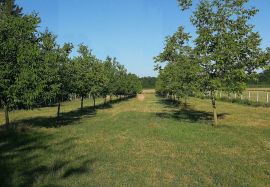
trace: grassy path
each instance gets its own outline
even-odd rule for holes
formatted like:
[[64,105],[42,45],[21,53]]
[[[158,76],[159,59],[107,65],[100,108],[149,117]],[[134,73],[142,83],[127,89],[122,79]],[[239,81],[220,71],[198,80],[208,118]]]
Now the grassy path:
[[61,126],[56,127],[52,124],[52,117],[55,113],[56,108],[47,108],[31,111],[17,111],[12,113],[13,119],[19,124],[23,123],[24,127],[12,132],[0,132],[0,181],[2,186],[152,186],[270,186],[270,109],[264,108],[254,108],[227,103],[218,102],[218,111],[220,115],[220,128],[211,128],[211,108],[208,100],[190,99],[188,107],[180,109],[150,93],[140,97],[117,103],[107,107],[96,110],[88,108],[83,112],[74,110],[79,106],[79,101],[63,104],[64,115]]

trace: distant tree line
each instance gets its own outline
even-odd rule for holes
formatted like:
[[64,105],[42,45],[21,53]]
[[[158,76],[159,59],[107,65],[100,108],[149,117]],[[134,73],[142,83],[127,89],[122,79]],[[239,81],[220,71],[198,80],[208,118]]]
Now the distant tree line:
[[147,77],[142,77],[140,78],[142,85],[143,88],[146,89],[153,89],[155,88],[156,80],[158,78],[149,76]]
[[[259,33],[254,31],[254,25],[250,24],[250,19],[255,16],[258,11],[256,8],[247,6],[248,0],[204,0],[200,1],[184,0],[178,0],[179,5],[182,10],[187,10],[194,4],[195,9],[191,14],[191,24],[196,28],[196,35],[192,46],[190,43],[192,36],[188,33],[186,33],[183,26],[180,26],[176,33],[166,38],[164,50],[155,58],[156,64],[156,69],[159,73],[156,84],[156,90],[158,94],[175,100],[185,99],[190,96],[207,95],[211,98],[211,103],[213,111],[213,125],[217,125],[218,117],[216,107],[216,91],[222,91],[228,93],[232,93],[241,94],[247,85],[247,82],[255,78],[259,68],[263,68],[269,63],[270,49],[263,50],[260,48],[261,40]],[[262,74],[259,79],[265,78]],[[166,64],[161,66],[160,63]]]
[[270,87],[270,70],[266,69],[268,70],[265,70],[260,73],[258,73],[258,75],[255,80],[252,80],[248,81],[248,86],[251,87]]
[[4,109],[6,126],[9,122],[9,111],[16,109],[30,109],[34,107],[47,106],[54,104],[58,104],[57,116],[60,117],[60,112],[61,102],[67,100],[72,96],[79,96],[81,99],[81,108],[83,108],[84,98],[91,96],[94,101],[94,106],[97,97],[103,97],[105,103],[108,96],[111,100],[114,95],[120,98],[133,96],[142,91],[141,82],[137,76],[127,72],[126,68],[118,62],[116,58],[107,57],[104,61],[98,59],[86,45],[82,44],[78,45],[78,56],[71,58],[70,55],[74,47],[72,43],[66,43],[62,45],[57,44],[55,35],[47,29],[43,32],[37,31],[41,21],[37,14],[31,14],[27,15],[22,13],[22,8],[15,5],[14,0],[1,0],[0,3],[0,103]]

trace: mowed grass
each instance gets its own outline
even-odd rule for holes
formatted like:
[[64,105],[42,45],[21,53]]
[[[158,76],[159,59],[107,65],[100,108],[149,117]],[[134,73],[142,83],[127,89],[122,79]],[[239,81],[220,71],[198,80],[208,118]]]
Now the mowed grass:
[[[84,111],[76,110],[80,105],[79,101],[64,103],[62,122],[55,124],[54,116],[56,111],[54,107],[30,111],[16,111],[11,113],[12,119],[17,125],[17,130],[5,131],[0,131],[0,181],[2,186],[270,186],[270,109],[259,107],[254,108],[225,102],[218,102],[219,121],[219,127],[214,129],[211,125],[212,115],[210,101],[192,98],[186,107],[176,106],[165,100],[157,97],[151,92],[144,92],[142,96],[102,107],[96,110],[88,106]],[[91,106],[90,100],[86,100],[86,105]]]

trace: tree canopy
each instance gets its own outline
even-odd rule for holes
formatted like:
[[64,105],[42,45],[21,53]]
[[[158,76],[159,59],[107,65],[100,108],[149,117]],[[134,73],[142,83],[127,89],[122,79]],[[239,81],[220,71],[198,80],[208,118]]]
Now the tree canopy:
[[[188,10],[191,6],[195,6],[195,10],[190,17],[191,23],[196,29],[196,36],[193,41],[193,47],[182,45],[191,37],[184,33],[182,27],[171,37],[166,38],[166,45],[163,52],[159,56],[154,59],[158,62],[167,62],[167,66],[163,70],[158,66],[160,70],[160,82],[164,75],[167,79],[167,83],[159,82],[158,86],[165,85],[169,94],[177,94],[176,89],[185,90],[180,85],[185,82],[191,91],[196,83],[201,88],[197,90],[206,93],[210,93],[213,109],[214,125],[217,125],[216,101],[215,92],[221,90],[230,93],[235,93],[240,94],[246,87],[246,82],[251,79],[256,75],[258,68],[263,67],[266,63],[267,53],[260,48],[261,40],[259,33],[254,31],[254,26],[249,21],[255,16],[258,11],[256,8],[247,6],[248,0],[203,0],[198,2],[194,5],[193,0],[178,0],[179,5],[182,10]],[[178,62],[186,62],[183,58],[189,59],[189,65],[185,66],[186,71],[181,71],[183,63]],[[192,74],[197,78],[192,81],[184,81],[186,77]],[[195,68],[188,69],[189,66],[194,66]],[[184,49],[190,49],[183,53]],[[177,64],[178,64],[173,67],[172,63]],[[181,60],[178,59],[181,55]]]

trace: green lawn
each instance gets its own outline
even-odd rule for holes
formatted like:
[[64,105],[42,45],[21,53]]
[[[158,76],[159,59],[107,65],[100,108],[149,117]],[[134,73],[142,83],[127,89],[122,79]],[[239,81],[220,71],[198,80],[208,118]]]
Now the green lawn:
[[[86,109],[82,111],[76,109],[80,106],[79,101],[64,103],[63,109],[64,113],[60,123],[56,123],[54,116],[56,112],[56,107],[38,109],[31,111],[16,111],[11,113],[11,119],[17,126],[16,130],[11,130],[7,132],[0,130],[0,186],[7,186],[156,186],[270,186],[270,109],[259,107],[254,108],[225,102],[218,102],[219,122],[219,127],[214,129],[211,125],[211,109],[209,100],[190,99],[187,107],[177,107],[149,92],[139,99],[135,98],[105,106],[95,110],[89,106],[93,103],[89,100],[85,101]],[[0,113],[0,123],[3,123],[3,113]]]

